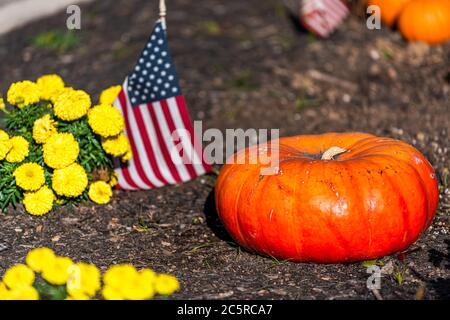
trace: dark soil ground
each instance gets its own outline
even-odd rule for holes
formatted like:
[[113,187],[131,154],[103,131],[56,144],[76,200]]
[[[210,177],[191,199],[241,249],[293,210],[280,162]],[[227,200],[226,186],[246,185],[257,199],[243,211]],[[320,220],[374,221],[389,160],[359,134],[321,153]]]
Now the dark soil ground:
[[[357,130],[402,139],[414,145],[426,155],[435,168],[440,182],[440,207],[432,226],[405,255],[385,257],[380,293],[384,299],[450,299],[450,196],[448,172],[450,165],[450,44],[432,47],[404,42],[398,33],[386,29],[370,31],[360,19],[353,17],[330,39],[321,41],[295,28],[278,0],[208,1],[172,0],[170,4],[168,20],[170,44],[192,118],[204,120],[204,128],[280,128],[281,135]],[[181,280],[182,288],[174,298],[200,299],[237,298],[310,299],[375,299],[374,293],[366,288],[367,269],[359,263],[340,265],[298,264],[273,260],[243,251],[228,238],[217,217],[211,195],[216,177],[210,174],[188,183],[146,192],[117,192],[111,204],[104,206],[87,205],[74,209],[62,209],[39,218],[29,216],[21,208],[7,215],[0,215],[0,271],[22,260],[29,249],[40,246],[50,246],[61,254],[96,264],[104,270],[113,263],[131,262],[138,267],[152,267],[158,271],[173,273]],[[22,79],[34,79],[43,73],[60,73],[69,85],[85,89],[95,96],[106,86],[121,83],[132,67],[149,34],[157,15],[157,1],[137,0],[104,0],[82,7],[82,30],[75,33],[80,44],[65,51],[33,46],[33,39],[47,30],[65,30],[65,13],[32,24],[0,38],[0,89],[4,93],[11,82]]]

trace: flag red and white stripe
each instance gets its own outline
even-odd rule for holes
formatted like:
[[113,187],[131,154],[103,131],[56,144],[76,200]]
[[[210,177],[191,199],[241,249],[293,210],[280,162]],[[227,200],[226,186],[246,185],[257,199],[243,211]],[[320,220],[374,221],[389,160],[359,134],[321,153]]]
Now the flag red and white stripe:
[[338,27],[349,14],[349,10],[346,4],[345,4],[340,0],[303,0],[300,9],[300,17],[303,24],[310,31],[321,37],[327,37]]

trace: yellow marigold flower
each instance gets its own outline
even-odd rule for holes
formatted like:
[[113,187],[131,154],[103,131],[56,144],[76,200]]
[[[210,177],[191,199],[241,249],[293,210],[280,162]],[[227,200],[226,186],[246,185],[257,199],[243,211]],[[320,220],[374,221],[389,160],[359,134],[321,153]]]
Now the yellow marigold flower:
[[155,281],[155,288],[158,293],[162,295],[170,295],[174,292],[178,290],[180,287],[180,285],[176,277],[166,274],[161,274],[159,275],[158,275]]
[[95,265],[84,263],[78,263],[72,267],[70,271],[71,275],[67,283],[67,291],[71,297],[77,297],[86,296],[89,297],[94,297],[99,289],[101,288],[101,275],[99,269]]
[[133,281],[127,283],[124,288],[125,292],[125,296],[130,300],[146,300],[150,299],[155,295],[154,282],[156,278],[156,273],[149,269],[142,269],[138,274]]
[[139,278],[138,282],[139,286],[139,290],[138,290],[141,299],[150,299],[154,296],[156,292],[155,291],[154,284],[157,277],[156,273],[153,271],[149,269],[144,269],[139,272]]
[[43,146],[43,154],[44,162],[50,167],[56,169],[60,169],[66,167],[75,162],[79,154],[79,144],[71,133],[57,133],[52,135]]
[[120,92],[121,90],[121,86],[119,85],[115,85],[117,86],[112,86],[106,89],[101,93],[99,101],[100,99],[100,104],[112,105],[115,100]]
[[39,248],[33,249],[29,251],[26,257],[26,263],[30,268],[36,272],[41,272],[45,267],[46,266],[52,264],[56,256],[54,252],[50,248],[42,247],[44,248]]
[[53,174],[52,181],[52,187],[55,192],[60,196],[73,197],[77,197],[81,195],[86,188],[88,184],[88,178],[86,173],[83,167],[76,163],[74,163],[69,166],[65,168],[55,170]]
[[63,89],[65,85],[63,79],[59,76],[55,74],[48,74],[50,75],[45,75],[38,78],[36,82],[39,88],[41,96],[41,98],[45,100],[49,100],[62,89]]
[[40,92],[39,88],[37,84],[31,81],[26,80],[26,81],[17,82],[12,84],[7,93],[7,101],[12,105],[14,105],[20,108],[36,103],[40,101]]
[[63,90],[61,94],[59,94],[54,103],[54,111],[56,116],[61,119],[67,121],[71,121],[76,120],[82,117],[86,114],[88,110],[91,106],[91,100],[89,95],[85,92],[81,90],[67,89],[69,90]]
[[34,287],[30,286],[24,286],[22,287],[16,288],[9,291],[7,295],[7,299],[10,300],[39,300],[39,294],[37,290]]
[[123,117],[118,109],[110,105],[106,105],[102,104],[94,107],[88,112],[88,121],[90,126],[95,133],[105,138],[119,135],[124,129],[125,125]]
[[145,282],[153,285],[157,277],[157,275],[153,270],[146,268],[144,269],[143,269],[139,272],[141,279],[144,283]]
[[105,273],[103,277],[104,284],[115,287],[119,286],[123,282],[134,278],[138,273],[135,267],[129,264],[119,264],[110,267]]
[[129,292],[130,283],[134,283],[136,278],[138,277],[138,273],[134,266],[127,264],[121,264],[110,267],[104,275],[103,279],[105,284],[102,292],[103,297],[107,300],[124,300],[128,299],[130,295]]
[[39,144],[45,143],[50,137],[57,133],[57,129],[56,128],[57,122],[52,119],[49,114],[47,114],[42,117],[34,122],[33,129],[32,128],[33,139]]
[[145,269],[139,272],[131,265],[126,264],[122,265],[117,265],[110,268],[104,275],[104,281],[105,285],[102,291],[103,297],[108,300],[141,300],[150,299],[155,295],[154,284],[154,279],[156,278],[156,274],[149,269]]
[[7,154],[10,150],[12,146],[12,144],[10,140],[0,140],[0,160],[6,159],[5,158]]
[[39,189],[45,182],[44,170],[43,167],[36,163],[26,163],[16,168],[13,174],[16,181],[16,185],[25,190],[30,191],[34,191]]
[[133,156],[133,153],[131,148],[121,157],[121,161],[124,162],[126,162],[130,160]]
[[111,187],[115,187],[118,183],[118,174],[115,172],[113,172],[110,178],[109,182],[108,182]]
[[150,283],[146,283],[142,282],[141,278],[142,277],[138,276],[131,281],[123,284],[121,290],[123,297],[128,300],[146,300],[150,299],[154,296],[155,292],[153,285]]
[[107,138],[103,138],[102,141],[102,146],[106,153],[107,153],[115,157],[119,157],[122,156],[130,150],[131,148],[128,138],[123,134],[119,134],[118,136]]
[[3,280],[6,285],[9,289],[13,289],[23,287],[29,286],[33,285],[35,279],[35,275],[33,271],[27,266],[23,264],[18,264],[8,269],[5,273]]
[[24,194],[23,203],[27,212],[32,215],[40,216],[46,214],[52,210],[55,197],[53,191],[45,185],[36,192],[28,192]]
[[4,99],[0,97],[0,111],[2,111],[6,110],[6,106],[4,102]]
[[54,105],[59,97],[60,96],[65,93],[69,93],[74,91],[75,89],[71,87],[64,87],[54,92],[54,93],[50,98],[50,100],[52,103]]
[[62,257],[56,256],[53,262],[43,267],[42,274],[43,279],[51,284],[56,285],[62,285],[66,284],[68,280],[71,275],[71,269],[74,264],[70,258],[66,257]]
[[7,154],[10,150],[12,146],[12,144],[9,138],[9,136],[5,131],[1,130],[0,131],[0,160],[3,160],[6,156]]
[[97,181],[93,183],[90,186],[88,194],[90,199],[94,202],[98,204],[108,204],[112,196],[112,191],[111,186],[107,183],[103,181]]
[[29,153],[29,144],[27,140],[21,136],[15,136],[10,139],[11,144],[11,148],[5,159],[9,162],[14,163],[22,162],[28,155]]

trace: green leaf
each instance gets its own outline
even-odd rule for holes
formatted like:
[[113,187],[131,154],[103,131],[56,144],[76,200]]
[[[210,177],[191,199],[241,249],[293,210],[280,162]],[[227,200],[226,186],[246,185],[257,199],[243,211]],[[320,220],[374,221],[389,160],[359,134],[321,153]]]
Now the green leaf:
[[384,262],[382,259],[373,259],[375,260],[370,260],[364,261],[360,264],[365,267],[376,266],[384,266],[385,263]]
[[67,297],[67,293],[66,288],[64,285],[60,286],[52,285],[43,280],[40,279],[35,282],[34,286],[39,293],[42,300],[63,300]]
[[33,45],[39,48],[46,49],[55,50],[61,52],[65,52],[74,48],[78,45],[80,41],[79,36],[75,32],[71,31],[53,30],[41,33],[34,37],[32,41]]

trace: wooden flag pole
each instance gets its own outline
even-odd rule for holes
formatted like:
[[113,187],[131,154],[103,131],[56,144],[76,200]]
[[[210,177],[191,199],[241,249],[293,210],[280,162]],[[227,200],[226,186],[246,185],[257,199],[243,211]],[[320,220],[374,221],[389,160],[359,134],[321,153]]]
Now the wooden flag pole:
[[160,0],[159,11],[160,9],[160,17],[163,18],[166,16],[167,11],[166,7],[165,0]]

